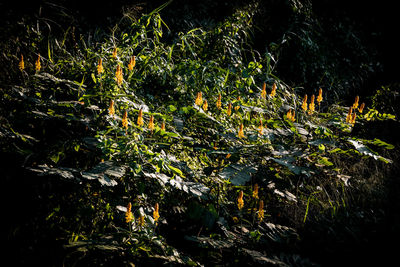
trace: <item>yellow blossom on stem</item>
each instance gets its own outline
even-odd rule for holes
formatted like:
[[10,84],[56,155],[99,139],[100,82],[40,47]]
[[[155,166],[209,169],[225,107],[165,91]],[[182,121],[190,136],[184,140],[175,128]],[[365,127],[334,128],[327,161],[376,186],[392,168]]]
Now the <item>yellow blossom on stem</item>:
[[276,95],[276,90],[277,88],[276,83],[273,83],[271,91],[270,96],[273,97]]
[[125,214],[126,223],[129,223],[133,221],[134,219],[133,213],[131,211],[132,206],[130,202],[129,202],[127,206],[127,210]]
[[314,102],[315,96],[313,95],[312,94],[309,106],[309,109],[308,114],[311,115],[315,110],[315,106]]
[[38,57],[36,61],[35,62],[35,69],[36,71],[40,71],[41,67],[41,58],[39,53],[38,56]]
[[166,130],[165,125],[165,121],[163,121],[161,125],[161,130],[165,131]]
[[122,120],[122,123],[123,129],[124,127],[127,131],[128,127],[128,122],[127,115],[127,111],[125,110]]
[[25,67],[23,55],[21,53],[21,57],[19,63],[19,68],[21,71],[24,70]]
[[263,135],[263,131],[264,127],[263,126],[262,120],[261,118],[259,122],[260,122],[259,128],[258,126],[258,131],[260,135]]
[[351,117],[350,123],[353,125],[355,124],[356,118],[356,113],[355,110]]
[[195,100],[195,104],[200,107],[202,105],[203,101],[202,96],[202,92],[198,92],[197,95],[196,99]]
[[253,198],[259,199],[257,198],[259,198],[258,193],[259,188],[258,184],[255,184],[253,190],[252,194]]
[[348,111],[348,113],[346,119],[346,123],[350,123],[352,119],[353,106],[352,108],[351,106]]
[[203,106],[202,107],[204,111],[207,111],[208,107],[208,103],[207,100],[204,100],[203,102]]
[[149,121],[148,128],[149,130],[153,131],[155,127],[154,124],[154,117],[152,114]]
[[99,75],[104,72],[104,70],[102,64],[102,58],[101,58],[98,60],[97,71]]
[[226,155],[226,159],[229,159],[231,157],[231,153],[229,153]]
[[123,78],[122,68],[118,65],[117,68],[115,75],[116,75],[116,80],[119,87],[122,84]]
[[117,47],[114,47],[112,55],[112,56],[115,60],[117,56]]
[[259,204],[258,215],[258,220],[261,222],[264,218],[264,205],[263,200],[260,200]]
[[307,111],[307,93],[304,97],[302,104],[302,109],[305,111]]
[[322,102],[323,99],[322,94],[322,88],[319,89],[319,95],[318,93],[317,100],[319,106],[321,101]]
[[267,92],[266,91],[266,84],[264,81],[262,88],[261,94],[261,98],[266,99]]
[[138,219],[137,223],[139,227],[144,227],[145,223],[145,219],[144,215],[140,215],[138,218]]
[[222,104],[221,102],[222,98],[221,94],[219,94],[218,97],[216,104],[216,107],[219,109],[217,110],[221,110]]
[[359,110],[360,111],[358,112],[363,113],[363,109],[365,108],[365,103],[364,102],[360,105]]
[[112,116],[115,114],[114,101],[112,100],[110,100],[109,109],[108,107],[109,115]]
[[132,71],[135,65],[136,61],[135,56],[132,56],[130,59],[128,66],[128,68],[131,72]]
[[143,114],[142,107],[139,111],[138,117],[137,120],[137,124],[139,127],[143,126],[144,122],[143,121]]
[[227,114],[229,117],[232,113],[232,103],[229,103],[228,106],[227,110]]
[[243,191],[240,191],[239,194],[237,201],[237,205],[239,210],[240,210],[242,209],[244,205],[243,196]]
[[159,215],[159,204],[157,203],[156,202],[153,213],[153,218],[155,222],[156,224],[160,216]]
[[356,96],[355,101],[352,107],[354,108],[352,109],[354,109],[358,108],[359,102],[359,96]]
[[243,124],[241,124],[239,128],[238,134],[238,138],[240,138],[240,139],[245,137],[244,134],[243,128],[244,128]]

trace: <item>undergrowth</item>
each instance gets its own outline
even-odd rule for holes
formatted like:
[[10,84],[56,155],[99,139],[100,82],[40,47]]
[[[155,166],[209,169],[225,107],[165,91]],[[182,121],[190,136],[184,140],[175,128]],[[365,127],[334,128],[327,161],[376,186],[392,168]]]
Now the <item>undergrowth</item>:
[[[92,254],[99,261],[104,253],[120,260],[136,263],[164,263],[193,265],[231,263],[246,263],[248,258],[257,263],[311,265],[308,255],[299,257],[302,236],[297,231],[321,218],[334,218],[349,206],[354,199],[353,188],[362,184],[359,166],[373,165],[383,167],[393,161],[384,153],[395,146],[377,138],[367,139],[354,134],[352,129],[373,121],[396,120],[393,115],[379,112],[377,105],[364,107],[362,99],[357,99],[352,107],[343,106],[336,98],[334,105],[325,104],[331,96],[322,88],[315,88],[312,96],[297,95],[300,88],[291,88],[273,72],[274,57],[271,53],[262,54],[252,48],[252,19],[257,8],[253,7],[237,11],[233,16],[209,29],[195,28],[172,36],[159,13],[167,4],[137,19],[127,16],[107,34],[98,32],[69,41],[72,29],[67,30],[62,38],[41,36],[41,29],[27,27],[23,42],[10,41],[1,60],[9,65],[3,76],[2,100],[1,129],[3,152],[17,155],[24,168],[25,174],[43,176],[45,183],[56,183],[48,177],[55,177],[69,186],[62,188],[46,186],[46,207],[40,213],[38,221],[48,227],[65,248],[64,262],[71,264],[84,264]],[[15,229],[14,236],[22,235]]]

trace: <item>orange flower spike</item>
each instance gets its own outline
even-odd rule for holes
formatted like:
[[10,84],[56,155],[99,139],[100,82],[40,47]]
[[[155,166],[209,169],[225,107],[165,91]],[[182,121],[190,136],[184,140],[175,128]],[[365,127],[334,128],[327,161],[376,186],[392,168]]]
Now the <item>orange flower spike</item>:
[[354,109],[358,108],[359,102],[359,96],[356,96],[355,101],[353,105],[353,107]]
[[253,198],[259,199],[257,198],[259,198],[258,193],[259,188],[258,184],[255,184],[253,190],[252,194]]
[[116,80],[118,85],[120,86],[122,84],[123,78],[122,68],[118,65],[117,68],[115,75],[116,75]]
[[144,227],[145,223],[145,219],[144,215],[140,215],[138,219],[138,222],[137,223],[139,227]]
[[239,210],[241,210],[244,206],[243,195],[243,191],[240,191],[239,194],[237,201],[237,205]]
[[296,111],[292,110],[291,121],[294,122],[295,122],[296,118],[295,120],[295,112]]
[[277,87],[275,82],[272,86],[272,87],[271,91],[270,96],[273,97],[276,95],[276,91]]
[[155,222],[156,223],[157,223],[159,218],[160,218],[159,213],[159,204],[157,203],[156,202],[153,213],[153,218]]
[[142,107],[139,111],[138,117],[137,120],[137,125],[140,127],[144,124],[143,119],[143,114]]
[[290,120],[292,119],[292,109],[289,109],[286,115],[287,119]]
[[98,60],[97,71],[99,75],[104,72],[104,70],[102,64],[102,58],[101,58]]
[[25,69],[24,59],[22,53],[21,56],[19,63],[19,68],[21,71]]
[[166,130],[165,123],[165,121],[163,121],[161,125],[161,130],[164,131]]
[[203,105],[202,107],[205,112],[208,110],[208,104],[207,100],[204,100]]
[[115,60],[117,56],[117,47],[114,47],[112,55],[112,56]]
[[232,112],[232,103],[229,103],[228,106],[227,111],[227,115],[230,116],[231,116]]
[[353,114],[352,114],[350,123],[353,125],[355,124],[356,120],[356,114],[355,110]]
[[259,122],[260,122],[259,128],[258,126],[258,131],[260,135],[263,135],[263,131],[264,127],[263,126],[262,120],[261,118]]
[[266,99],[267,92],[266,91],[266,84],[264,81],[262,88],[261,94],[261,98]]
[[348,111],[348,113],[346,119],[346,123],[350,123],[352,119],[353,106],[352,108],[351,106]]
[[222,103],[221,102],[222,98],[221,94],[219,94],[218,97],[216,104],[216,105],[219,111],[220,109],[221,111]]
[[129,223],[133,221],[134,219],[132,211],[131,213],[132,204],[129,202],[127,206],[127,210],[125,214],[126,223]]
[[360,105],[359,110],[360,111],[358,112],[363,113],[363,109],[365,108],[365,103],[364,102]]
[[135,56],[132,56],[130,59],[128,66],[128,68],[131,72],[135,66],[136,62],[136,60]]
[[312,94],[309,106],[309,112],[307,112],[311,115],[315,110],[315,102],[314,104],[315,96],[313,95]]
[[149,121],[148,128],[149,130],[153,131],[155,127],[154,124],[154,117],[152,114]]
[[264,218],[264,205],[263,200],[260,200],[259,204],[258,217],[259,221],[261,222]]
[[305,111],[307,111],[307,97],[308,99],[307,95],[307,93],[304,97],[302,104],[302,109]]
[[115,113],[114,102],[113,100],[110,100],[109,109],[108,107],[109,114],[110,116],[114,116]]
[[244,128],[243,124],[241,124],[239,128],[238,134],[238,138],[240,138],[240,139],[245,137],[244,134],[243,128]]
[[41,57],[39,52],[37,60],[35,62],[35,69],[36,71],[40,71],[41,67]]
[[320,87],[319,92],[317,99],[318,105],[320,105],[320,101],[321,103],[323,99],[322,94],[322,87],[321,89]]
[[122,119],[122,123],[123,129],[124,127],[127,131],[128,127],[128,121],[127,117],[128,115],[126,110],[125,111]]
[[200,107],[201,106],[203,102],[202,97],[202,92],[198,92],[197,95],[195,102],[196,105]]

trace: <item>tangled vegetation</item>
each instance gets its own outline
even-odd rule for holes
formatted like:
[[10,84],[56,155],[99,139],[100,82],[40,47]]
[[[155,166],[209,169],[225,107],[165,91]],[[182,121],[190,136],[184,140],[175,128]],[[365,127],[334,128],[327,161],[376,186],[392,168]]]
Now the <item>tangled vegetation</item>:
[[[318,265],[318,259],[301,247],[308,242],[301,232],[323,220],[336,220],[351,205],[355,188],[366,183],[349,168],[360,162],[384,168],[393,163],[388,153],[394,146],[380,139],[359,136],[354,129],[374,121],[394,121],[396,116],[381,112],[376,104],[369,106],[356,94],[353,106],[344,106],[324,88],[315,88],[310,95],[300,95],[303,89],[289,86],[274,73],[274,55],[270,53],[261,54],[252,48],[252,20],[257,8],[240,9],[226,20],[208,29],[195,27],[172,37],[159,12],[169,3],[137,19],[126,15],[108,34],[98,32],[72,40],[73,29],[68,29],[62,39],[47,38],[41,34],[41,29],[27,26],[26,35],[17,54],[11,49],[5,51],[8,69],[4,75],[8,81],[2,90],[2,103],[4,107],[1,118],[2,151],[22,161],[24,176],[34,177],[32,194],[39,194],[40,208],[27,228],[35,231],[34,240],[41,235],[52,237],[63,252],[62,260],[65,265],[158,264],[162,263],[191,265],[242,264],[254,263],[272,265]],[[22,240],[25,231],[15,228],[11,235]],[[359,220],[366,220],[367,215],[360,215]]]

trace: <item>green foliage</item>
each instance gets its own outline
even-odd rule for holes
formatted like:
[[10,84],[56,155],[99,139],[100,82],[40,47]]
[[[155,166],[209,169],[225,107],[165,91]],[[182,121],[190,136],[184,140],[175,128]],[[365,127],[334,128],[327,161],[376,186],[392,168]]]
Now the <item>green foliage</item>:
[[[13,85],[9,94],[33,108],[27,112],[37,128],[42,120],[51,124],[36,135],[45,136],[52,123],[63,131],[73,128],[83,135],[71,137],[69,143],[57,138],[43,152],[33,137],[20,133],[9,125],[5,127],[10,138],[18,140],[17,151],[27,159],[36,153],[47,156],[36,158],[28,169],[42,176],[53,176],[79,184],[82,190],[64,197],[77,206],[78,218],[63,212],[62,201],[55,204],[46,218],[54,228],[58,220],[63,222],[63,238],[69,241],[68,248],[124,251],[135,258],[157,257],[169,262],[192,265],[200,264],[171,246],[163,231],[170,231],[184,222],[192,224],[195,229],[200,231],[196,237],[187,229],[187,240],[217,249],[237,242],[231,229],[243,227],[250,233],[245,237],[247,249],[263,242],[285,242],[297,235],[290,228],[265,222],[273,214],[283,212],[285,205],[298,209],[297,223],[305,224],[316,207],[334,212],[346,204],[344,188],[349,185],[340,178],[341,172],[335,157],[368,157],[390,164],[391,160],[380,155],[366,145],[373,145],[392,150],[392,145],[378,139],[368,140],[352,136],[353,125],[346,122],[347,108],[338,105],[328,106],[322,102],[328,112],[322,114],[319,109],[311,114],[301,110],[301,99],[295,91],[272,73],[271,54],[261,55],[251,48],[251,31],[253,11],[238,11],[232,17],[210,29],[195,28],[167,40],[164,33],[169,30],[159,13],[168,3],[136,20],[128,17],[105,38],[89,42],[81,38],[74,53],[70,52],[61,40],[38,40],[47,43],[47,51],[39,51],[47,57],[44,69],[34,72],[31,67],[21,71],[20,85]],[[372,119],[395,119],[391,115],[378,113],[373,105],[365,115],[357,117],[357,125]],[[244,191],[244,209],[237,209],[238,191]],[[258,216],[260,199],[266,204],[264,222]],[[199,91],[208,103],[208,108],[194,102]],[[132,203],[133,221],[126,222],[127,204]],[[252,196],[252,192],[255,182],[261,186],[259,199]],[[160,204],[160,221],[154,219],[155,203]],[[295,122],[286,118],[289,109],[296,110]],[[117,65],[122,69],[123,80],[120,84],[116,77]],[[134,55],[137,64],[130,71],[127,64]],[[267,98],[261,97],[263,82],[267,89]],[[97,72],[100,58],[105,72]],[[144,125],[138,124],[139,114],[143,114]],[[244,139],[239,136],[240,124],[244,129]],[[221,94],[221,110],[215,104]],[[215,231],[220,230],[226,234],[222,239]],[[109,111],[111,99],[116,114]],[[150,118],[154,118],[154,128],[149,127]],[[232,114],[228,114],[228,104],[232,105]],[[276,95],[269,94],[276,85]],[[111,55],[117,47],[117,56]],[[206,237],[199,237],[201,230]],[[231,241],[222,240],[231,236]],[[315,177],[323,177],[319,182]]]

